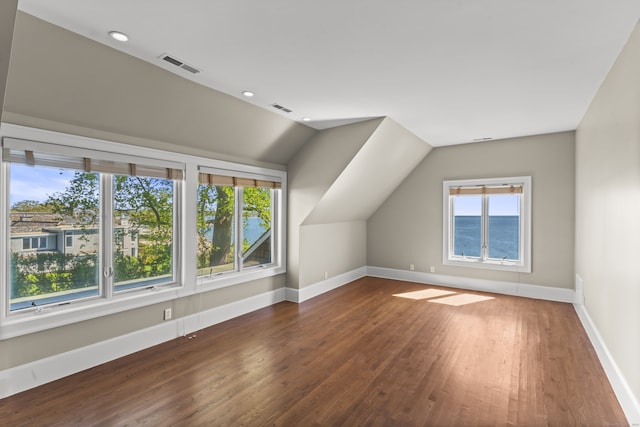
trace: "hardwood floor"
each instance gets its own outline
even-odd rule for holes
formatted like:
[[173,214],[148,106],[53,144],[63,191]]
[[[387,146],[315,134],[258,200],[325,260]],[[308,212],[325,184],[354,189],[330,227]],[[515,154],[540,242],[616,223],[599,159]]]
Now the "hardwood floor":
[[[200,331],[194,339],[180,338],[14,396],[0,400],[0,426],[86,426],[91,425],[214,426],[614,426],[628,424],[572,306],[567,304],[459,290],[374,278],[364,278],[299,305],[285,302]],[[456,306],[434,302],[444,296],[413,300],[393,295],[425,289],[449,290],[458,294],[481,295],[492,299]]]

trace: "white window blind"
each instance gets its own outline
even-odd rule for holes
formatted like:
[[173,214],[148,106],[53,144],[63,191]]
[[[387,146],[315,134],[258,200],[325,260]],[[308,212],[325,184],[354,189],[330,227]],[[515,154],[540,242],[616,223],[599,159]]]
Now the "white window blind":
[[264,175],[252,174],[226,173],[227,171],[218,170],[200,167],[199,182],[202,185],[226,186],[237,187],[251,187],[272,188],[277,189],[282,187],[281,178]]
[[5,162],[25,164],[27,165],[80,170],[87,172],[96,172],[177,180],[183,179],[185,166],[180,163],[154,159],[150,159],[71,147],[11,138],[3,138],[3,158]]

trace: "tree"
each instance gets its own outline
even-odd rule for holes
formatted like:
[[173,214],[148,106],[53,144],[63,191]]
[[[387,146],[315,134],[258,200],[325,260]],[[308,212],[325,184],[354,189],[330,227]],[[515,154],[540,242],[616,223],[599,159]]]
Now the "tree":
[[53,212],[78,217],[84,225],[98,223],[99,203],[99,175],[96,173],[75,171],[74,178],[70,182],[70,186],[62,192],[50,195],[45,203],[51,207]]
[[[234,187],[226,186],[220,186],[200,185],[198,191],[198,268],[212,267],[232,263],[234,254],[233,245],[233,223],[235,206]],[[244,187],[242,193],[243,225],[246,229],[250,217],[259,217],[263,229],[269,229],[271,222],[271,190],[267,188]],[[245,237],[243,244],[243,252],[251,245]]]
[[[227,264],[233,261],[232,240],[234,208],[234,187],[201,185],[198,191],[198,215],[199,257],[198,268]],[[207,241],[206,233],[211,230],[211,242]]]
[[11,207],[11,212],[51,212],[53,207],[51,205],[34,200],[25,200],[14,203]]
[[[115,280],[122,281],[168,274],[172,271],[173,213],[173,181],[168,179],[115,175],[113,183],[114,210],[114,260]],[[99,212],[99,173],[77,171],[66,189],[49,197],[46,203],[52,206],[53,212],[74,216],[82,227],[94,229],[98,226]],[[139,239],[139,249],[137,255],[125,254],[118,236],[132,230]],[[118,229],[117,221],[127,218],[125,229]]]

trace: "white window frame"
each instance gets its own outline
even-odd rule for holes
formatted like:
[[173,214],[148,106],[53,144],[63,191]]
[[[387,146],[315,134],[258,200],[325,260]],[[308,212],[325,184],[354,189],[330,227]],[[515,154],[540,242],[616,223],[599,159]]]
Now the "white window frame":
[[[272,271],[286,272],[285,252],[286,188],[286,172],[260,168],[256,168],[241,170],[232,170],[228,168],[215,167],[210,163],[204,163],[198,166],[198,172],[219,175],[233,176],[241,178],[281,182],[281,188],[271,192],[272,225],[271,252],[272,258],[271,263],[247,267],[243,267],[243,261],[239,254],[236,250],[235,259],[237,265],[235,269],[208,275],[197,276],[197,283],[205,289],[215,289],[229,286],[245,282],[247,277],[254,277],[259,278],[263,276],[262,271]],[[242,248],[242,201],[243,191],[241,187],[234,187],[234,196],[235,206],[234,211],[236,227],[235,238],[235,248]],[[196,217],[194,209],[194,222]]]
[[[185,297],[214,289],[230,286],[281,274],[286,272],[286,171],[213,159],[121,143],[10,124],[2,123],[0,127],[0,139],[6,137],[59,145],[62,154],[82,150],[91,150],[112,153],[114,157],[129,156],[184,164],[184,179],[178,184],[182,187],[177,196],[174,219],[174,233],[178,234],[174,241],[174,265],[176,281],[174,285],[140,290],[140,292],[120,292],[109,298],[101,297],[61,304],[44,305],[32,310],[9,313],[8,261],[8,246],[10,242],[10,222],[6,221],[0,228],[0,278],[0,340],[44,330],[133,309]],[[237,273],[203,280],[198,280],[195,257],[189,255],[190,250],[195,253],[197,246],[196,202],[198,183],[198,168],[202,166],[227,171],[235,175],[242,173],[252,175],[277,177],[282,184],[277,197],[277,215],[274,210],[272,237],[276,243],[272,257],[272,263],[263,267],[249,268]],[[3,153],[0,149],[0,213],[2,218],[9,218],[9,168],[3,161]],[[113,287],[104,288],[112,291]]]
[[[532,191],[531,176],[458,180],[443,180],[443,264],[446,265],[528,273],[531,273],[531,195]],[[454,254],[454,233],[453,200],[454,196],[450,196],[450,189],[462,187],[503,186],[522,185],[523,191],[520,197],[520,260],[501,260],[491,259],[487,257],[488,250],[483,250],[482,257],[466,257]],[[483,236],[486,240],[487,231],[488,213],[486,201],[483,201],[482,218]]]

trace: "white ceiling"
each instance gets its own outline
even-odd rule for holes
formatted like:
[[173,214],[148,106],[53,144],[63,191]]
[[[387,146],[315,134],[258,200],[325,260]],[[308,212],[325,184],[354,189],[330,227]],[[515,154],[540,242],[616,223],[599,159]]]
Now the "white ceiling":
[[[305,115],[313,120],[305,124],[320,129],[377,116],[388,116],[434,146],[471,142],[480,138],[503,138],[575,129],[600,85],[640,17],[640,0],[627,0],[207,0],[19,0],[21,10],[213,88],[298,121]],[[195,76],[157,58],[166,52],[203,71]],[[109,29],[127,32],[131,40],[124,45],[106,37]],[[270,106],[275,102],[292,110],[288,115]],[[244,89],[256,92],[250,100],[240,95]]]

